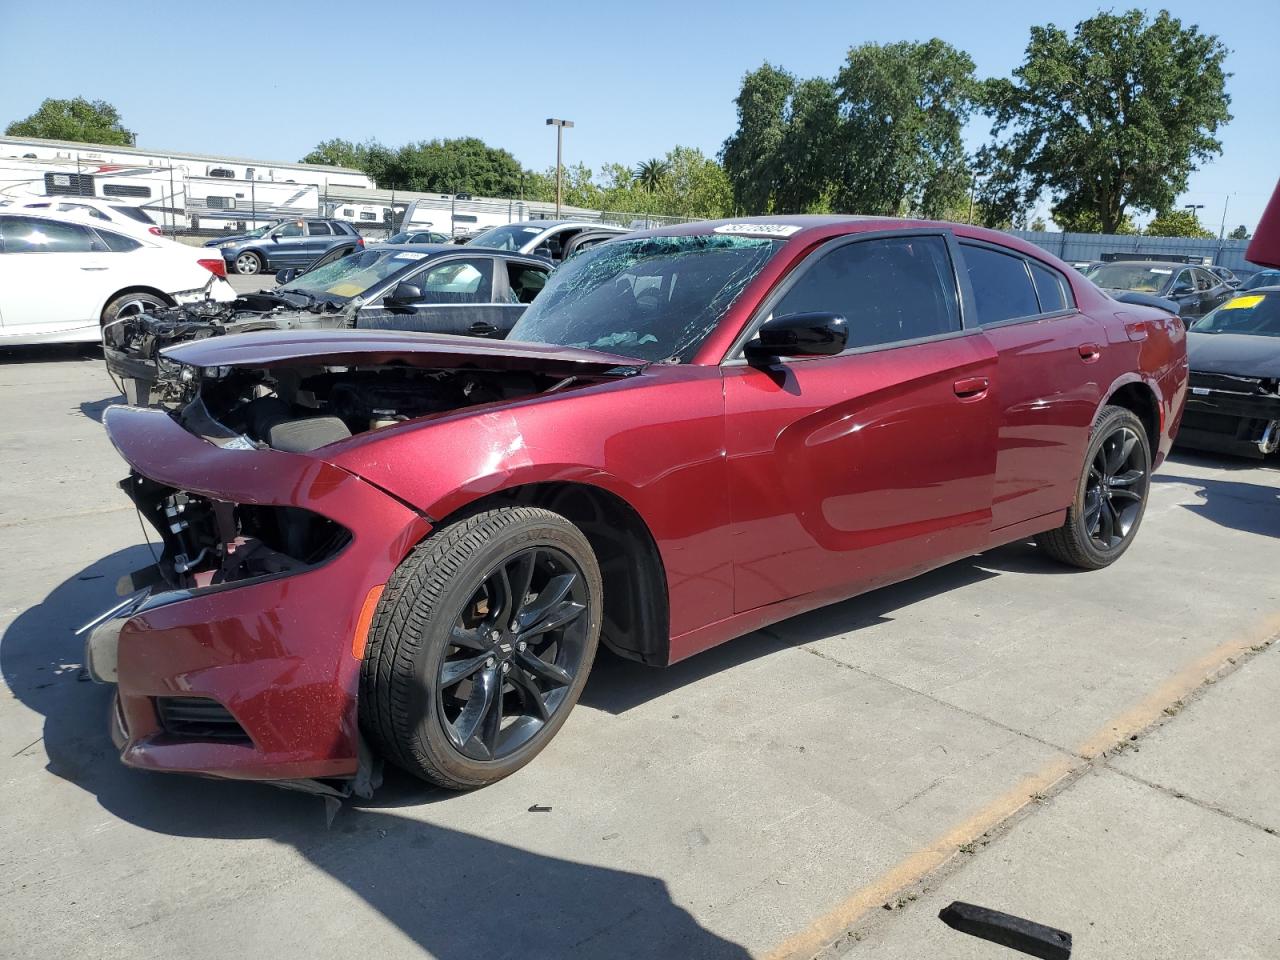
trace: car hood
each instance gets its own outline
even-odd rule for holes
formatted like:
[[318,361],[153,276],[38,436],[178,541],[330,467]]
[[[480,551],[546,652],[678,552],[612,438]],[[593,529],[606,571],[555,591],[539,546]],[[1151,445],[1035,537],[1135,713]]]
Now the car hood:
[[526,342],[485,340],[471,337],[385,330],[301,330],[272,333],[235,334],[190,342],[163,349],[162,354],[173,361],[199,367],[251,367],[328,364],[339,365],[381,365],[402,363],[408,366],[445,368],[470,367],[489,370],[521,370],[567,376],[599,373],[620,368],[632,369],[646,365],[643,361],[597,351]]
[[1188,357],[1191,371],[1267,378],[1280,377],[1280,338],[1241,334],[1207,334],[1188,332]]
[[205,247],[216,247],[229,242],[237,242],[249,239],[246,235],[229,235],[225,236],[220,236],[207,241],[204,244]]

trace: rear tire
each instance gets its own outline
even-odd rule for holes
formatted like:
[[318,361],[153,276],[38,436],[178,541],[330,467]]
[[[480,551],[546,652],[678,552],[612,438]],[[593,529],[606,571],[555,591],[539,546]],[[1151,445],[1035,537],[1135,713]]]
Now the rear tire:
[[1120,557],[1131,545],[1143,518],[1150,486],[1152,456],[1145,426],[1133,412],[1124,407],[1106,406],[1095,423],[1074,500],[1068,511],[1066,521],[1060,528],[1037,536],[1035,543],[1049,555],[1063,563],[1084,569],[1095,570],[1108,566]]
[[120,295],[111,300],[103,310],[101,321],[103,327],[123,317],[169,307],[171,303],[166,299],[156,294],[141,292],[128,292]]
[[265,269],[264,259],[260,255],[252,251],[247,251],[238,255],[234,261],[234,269],[237,274],[246,275],[258,275]]
[[361,727],[378,752],[410,773],[449,790],[473,789],[506,777],[532,760],[553,739],[582,693],[598,644],[602,613],[601,579],[595,555],[581,531],[564,517],[537,507],[502,507],[468,516],[434,532],[392,574],[375,613],[361,669],[359,711]]

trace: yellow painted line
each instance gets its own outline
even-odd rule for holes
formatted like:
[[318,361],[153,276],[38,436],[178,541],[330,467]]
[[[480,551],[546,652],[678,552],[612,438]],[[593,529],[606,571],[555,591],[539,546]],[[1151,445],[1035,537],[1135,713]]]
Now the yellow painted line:
[[766,954],[764,960],[807,960],[829,945],[866,914],[892,900],[900,891],[917,883],[951,859],[961,847],[970,844],[1017,813],[1037,796],[1046,794],[1063,779],[1084,768],[1089,762],[1155,723],[1166,710],[1184,698],[1235,659],[1274,638],[1280,630],[1280,614],[1267,619],[1244,638],[1227,641],[1188,664],[1135,705],[1118,715],[1078,745],[1074,755],[1065,755],[1049,763],[957,825],[914,852]]

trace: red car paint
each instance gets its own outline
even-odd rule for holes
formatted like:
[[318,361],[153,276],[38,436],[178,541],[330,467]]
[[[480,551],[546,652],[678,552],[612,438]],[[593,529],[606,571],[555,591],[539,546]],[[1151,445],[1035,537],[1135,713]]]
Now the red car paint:
[[[162,412],[114,408],[106,416],[111,439],[138,474],[229,501],[303,506],[353,530],[354,542],[329,561],[305,573],[210,592],[136,615],[119,636],[120,743],[126,764],[261,779],[350,777],[357,771],[355,625],[365,598],[436,524],[480,499],[532,483],[578,483],[607,490],[635,510],[657,546],[665,579],[669,636],[661,639],[670,663],[771,622],[1060,525],[1073,498],[1094,417],[1115,391],[1137,384],[1155,411],[1157,464],[1172,445],[1186,390],[1185,335],[1180,321],[1158,310],[1116,302],[1039,248],[982,228],[911,221],[834,218],[773,218],[799,227],[732,305],[690,364],[646,364],[638,373],[522,400],[466,408],[355,436],[307,454],[219,448],[187,432]],[[762,301],[804,258],[828,240],[855,233],[905,230],[943,232],[1000,245],[1052,265],[1070,280],[1078,311],[888,348],[782,362],[768,371],[725,356]],[[168,355],[199,366],[247,365],[331,357],[334,363],[402,356],[405,363],[510,365],[572,376],[639,362],[592,351],[421,335],[251,334],[187,344]],[[250,746],[167,739],[156,721],[153,696],[206,696],[226,706],[254,740]],[[711,232],[705,222],[652,232],[661,235]]]

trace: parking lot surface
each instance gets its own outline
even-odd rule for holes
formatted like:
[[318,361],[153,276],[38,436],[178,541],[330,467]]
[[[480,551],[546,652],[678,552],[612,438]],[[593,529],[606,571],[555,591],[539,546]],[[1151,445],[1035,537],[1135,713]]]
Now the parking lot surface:
[[1114,568],[1090,574],[1059,567],[1016,544],[744,637],[664,672],[603,656],[566,728],[532,765],[476,794],[448,795],[391,772],[376,799],[329,810],[322,800],[269,787],[136,772],[119,766],[106,732],[110,690],[85,680],[76,628],[113,603],[116,577],[150,561],[137,516],[113,484],[125,474],[98,421],[117,395],[94,351],[42,349],[0,354],[0,532],[0,660],[4,681],[0,702],[0,955],[113,957],[344,956],[471,958],[630,957],[1002,957],[1014,954],[948,930],[936,918],[939,907],[960,898],[1072,931],[1080,957],[1214,956],[1225,959],[1280,956],[1280,836],[1280,653],[1269,644],[1280,629],[1280,470],[1255,464],[1178,455],[1160,470],[1136,545]]

